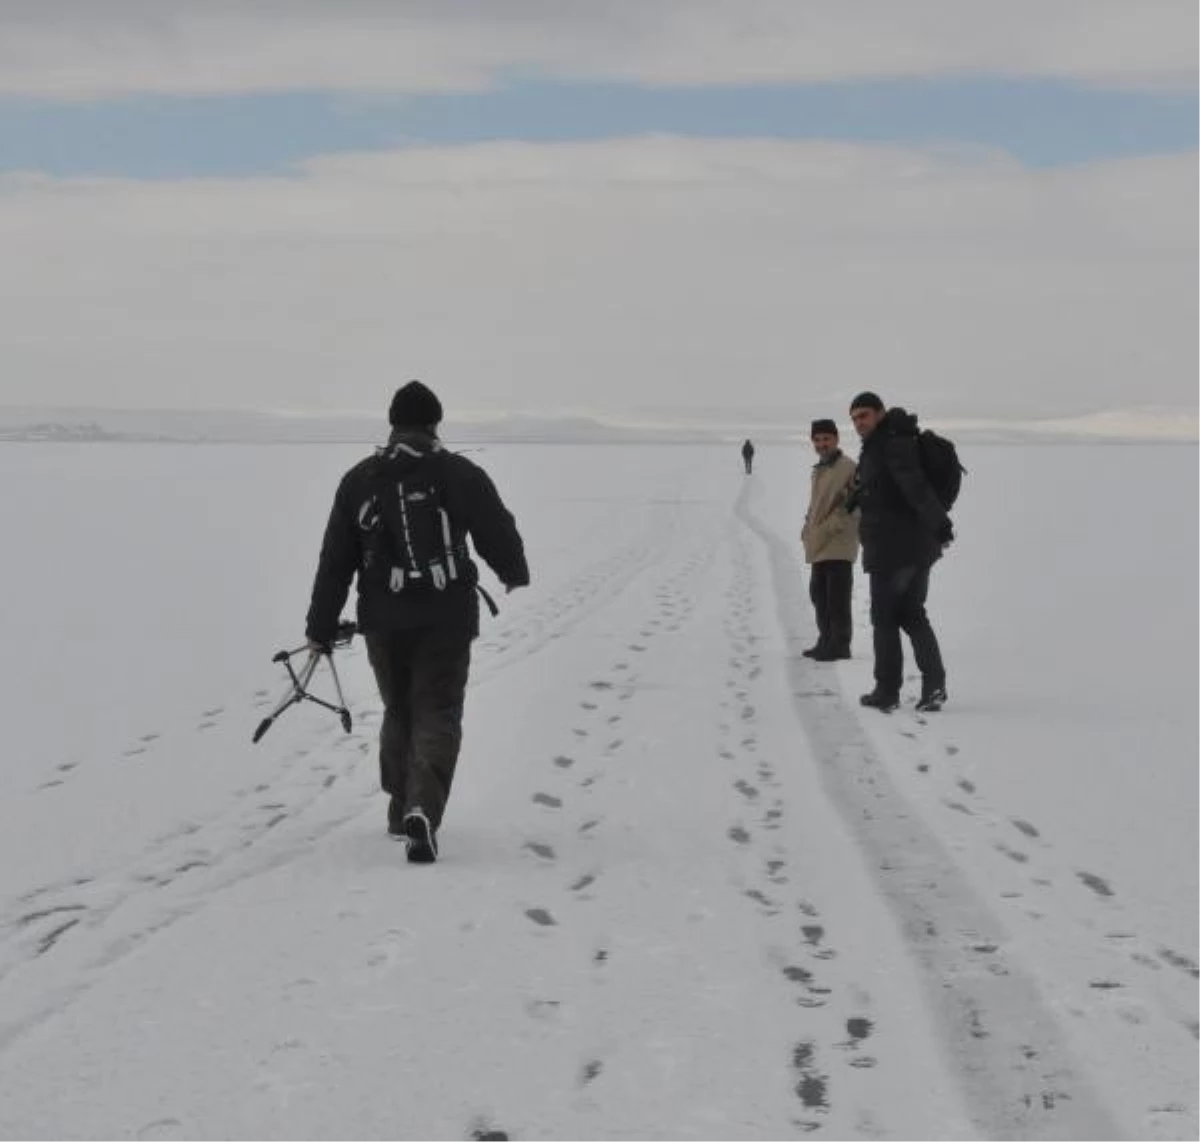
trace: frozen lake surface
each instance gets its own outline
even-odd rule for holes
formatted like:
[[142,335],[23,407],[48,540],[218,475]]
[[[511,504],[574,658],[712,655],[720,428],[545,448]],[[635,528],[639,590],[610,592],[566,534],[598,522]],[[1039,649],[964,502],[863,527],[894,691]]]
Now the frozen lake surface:
[[955,547],[934,573],[930,609],[948,661],[950,706],[924,719],[907,706],[890,717],[858,708],[871,677],[864,579],[857,579],[855,660],[829,667],[799,657],[814,635],[798,541],[811,461],[806,449],[767,447],[747,480],[734,447],[538,446],[478,450],[525,531],[535,582],[483,625],[468,702],[465,746],[436,867],[415,868],[386,834],[374,752],[380,707],[360,641],[339,658],[356,722],[350,735],[314,706],[289,712],[258,747],[249,736],[284,681],[271,653],[297,644],[321,532],[337,478],[364,450],[339,446],[27,445],[0,447],[5,758],[0,785],[0,1136],[38,1138],[464,1138],[497,1130],[515,1138],[1189,1138],[1197,1134],[1197,512],[1194,447],[979,447],[969,451]]

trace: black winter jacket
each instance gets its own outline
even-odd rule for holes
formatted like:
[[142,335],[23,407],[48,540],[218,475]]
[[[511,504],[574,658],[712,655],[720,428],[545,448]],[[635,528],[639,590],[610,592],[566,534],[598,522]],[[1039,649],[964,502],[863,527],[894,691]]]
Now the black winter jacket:
[[[458,579],[443,590],[424,588],[393,592],[373,574],[366,573],[367,534],[360,526],[360,513],[375,491],[380,452],[347,471],[339,485],[324,536],[306,624],[307,638],[326,645],[332,642],[353,578],[358,575],[357,621],[361,632],[367,634],[434,626],[452,629],[474,639],[479,630],[478,569],[467,556]],[[434,436],[418,431],[396,431],[387,445],[391,464],[433,465],[456,543],[464,545],[468,535],[478,553],[507,587],[526,586],[530,579],[523,544],[515,522],[486,472],[466,458],[443,449]]]
[[886,572],[909,566],[929,567],[940,558],[943,546],[951,536],[950,518],[937,498],[924,473],[919,452],[917,418],[899,407],[890,409],[872,433],[864,440],[858,464],[857,478],[849,503],[861,511],[860,528],[864,569],[868,572]]

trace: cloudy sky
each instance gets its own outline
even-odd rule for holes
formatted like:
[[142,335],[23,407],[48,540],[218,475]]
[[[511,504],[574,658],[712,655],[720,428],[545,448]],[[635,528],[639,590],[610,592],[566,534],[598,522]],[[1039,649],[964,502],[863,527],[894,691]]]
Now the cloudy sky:
[[380,408],[397,382],[419,375],[457,409],[592,413],[625,419],[836,412],[864,386],[932,415],[1029,418],[1148,406],[1194,412],[1197,404],[1197,4],[1180,0],[0,0],[0,321],[4,350],[0,404],[359,411]]

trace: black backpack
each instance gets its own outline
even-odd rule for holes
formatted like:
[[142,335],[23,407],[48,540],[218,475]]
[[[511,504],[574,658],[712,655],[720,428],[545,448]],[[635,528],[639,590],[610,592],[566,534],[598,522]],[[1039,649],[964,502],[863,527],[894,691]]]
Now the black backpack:
[[951,441],[931,430],[925,429],[918,432],[918,445],[921,462],[926,478],[943,508],[948,512],[954,505],[961,491],[962,476],[967,472],[959,461],[956,447]]
[[439,456],[430,453],[414,461],[411,455],[399,460],[394,454],[384,453],[377,458],[369,496],[360,507],[357,525],[366,533],[364,545],[364,570],[380,585],[393,592],[416,589],[441,591],[466,576],[469,555],[464,536],[454,527],[445,506],[439,480]]

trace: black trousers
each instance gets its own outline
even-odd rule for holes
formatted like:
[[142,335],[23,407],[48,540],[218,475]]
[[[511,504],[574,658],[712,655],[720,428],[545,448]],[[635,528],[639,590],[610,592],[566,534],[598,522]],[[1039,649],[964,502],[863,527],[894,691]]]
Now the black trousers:
[[853,578],[853,564],[847,560],[828,560],[812,564],[810,578],[810,597],[815,610],[818,633],[817,648],[835,653],[849,653],[852,634],[851,602]]
[[877,690],[898,697],[903,683],[903,655],[901,631],[909,636],[916,662],[923,678],[923,690],[945,687],[946,675],[938,641],[925,609],[930,579],[930,567],[910,567],[870,573],[871,615],[874,635],[875,679]]
[[464,702],[470,664],[471,638],[460,631],[447,631],[434,627],[383,634],[367,634],[366,644],[384,707],[380,741],[381,786],[392,798],[391,812],[395,817],[416,806],[423,809],[435,830],[440,826],[452,784],[461,745]]

